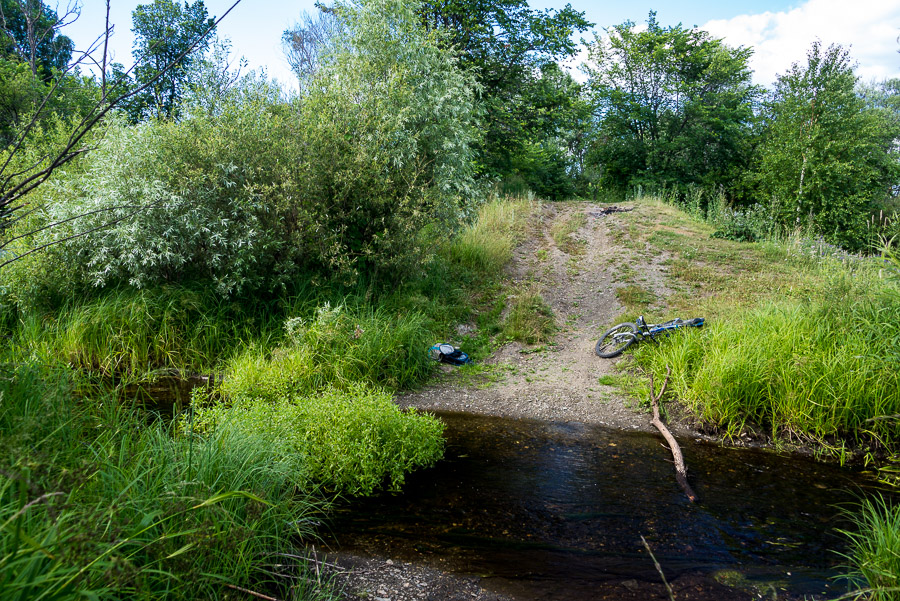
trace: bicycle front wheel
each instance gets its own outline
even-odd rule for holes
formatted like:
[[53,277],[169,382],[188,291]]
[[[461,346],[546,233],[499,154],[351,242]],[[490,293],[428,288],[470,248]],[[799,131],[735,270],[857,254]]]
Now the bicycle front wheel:
[[612,358],[618,356],[634,342],[637,338],[638,328],[636,324],[628,322],[617,325],[607,331],[597,342],[595,348],[596,355],[602,358]]

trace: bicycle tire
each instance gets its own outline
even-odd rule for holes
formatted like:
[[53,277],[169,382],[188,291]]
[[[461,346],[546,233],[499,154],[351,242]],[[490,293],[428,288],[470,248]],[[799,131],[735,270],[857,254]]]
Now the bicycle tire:
[[[602,358],[613,358],[619,355],[637,340],[638,326],[634,323],[626,322],[617,325],[609,329],[598,341],[595,346],[595,354]],[[618,340],[615,337],[616,334],[625,334],[630,334],[627,338],[623,337]]]

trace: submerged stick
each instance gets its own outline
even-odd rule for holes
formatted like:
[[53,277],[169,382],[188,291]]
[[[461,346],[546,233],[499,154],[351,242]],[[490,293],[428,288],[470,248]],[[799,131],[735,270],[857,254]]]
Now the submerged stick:
[[674,459],[676,474],[676,479],[691,502],[697,502],[697,497],[687,481],[686,468],[680,447],[674,437],[665,425],[660,418],[659,401],[663,395],[671,374],[671,368],[667,365],[667,374],[658,394],[655,393],[653,375],[650,375],[650,392],[653,414],[653,418],[650,423],[656,427],[668,443]]
[[675,601],[675,598],[673,590],[667,581],[661,567],[644,537],[641,535],[640,537],[643,544],[650,556],[657,571],[660,575],[667,590],[670,601]]

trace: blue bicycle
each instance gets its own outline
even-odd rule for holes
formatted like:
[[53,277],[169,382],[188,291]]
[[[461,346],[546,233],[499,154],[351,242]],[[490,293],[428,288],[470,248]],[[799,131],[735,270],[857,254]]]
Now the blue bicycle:
[[648,338],[658,343],[657,336],[666,336],[679,329],[686,327],[703,327],[705,318],[695,318],[687,321],[677,318],[661,324],[647,324],[641,315],[635,323],[629,322],[618,324],[607,331],[596,343],[595,352],[600,358],[612,358],[618,356],[632,344]]

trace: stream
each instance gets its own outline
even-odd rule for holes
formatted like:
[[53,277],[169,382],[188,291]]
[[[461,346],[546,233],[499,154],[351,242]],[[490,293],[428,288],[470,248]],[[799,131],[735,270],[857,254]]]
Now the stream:
[[[402,493],[363,499],[344,505],[329,524],[328,543],[332,549],[426,563],[451,572],[484,577],[483,586],[526,600],[624,599],[630,590],[641,599],[641,587],[662,581],[640,538],[644,537],[679,599],[836,597],[848,587],[838,580],[844,541],[834,528],[849,527],[840,510],[876,489],[876,483],[859,471],[761,450],[728,448],[689,439],[679,439],[699,503],[691,504],[676,483],[669,449],[659,435],[578,424],[506,419],[459,413],[438,413],[446,425],[447,457],[435,467],[409,475]],[[723,597],[724,585],[743,591],[740,597]]]

